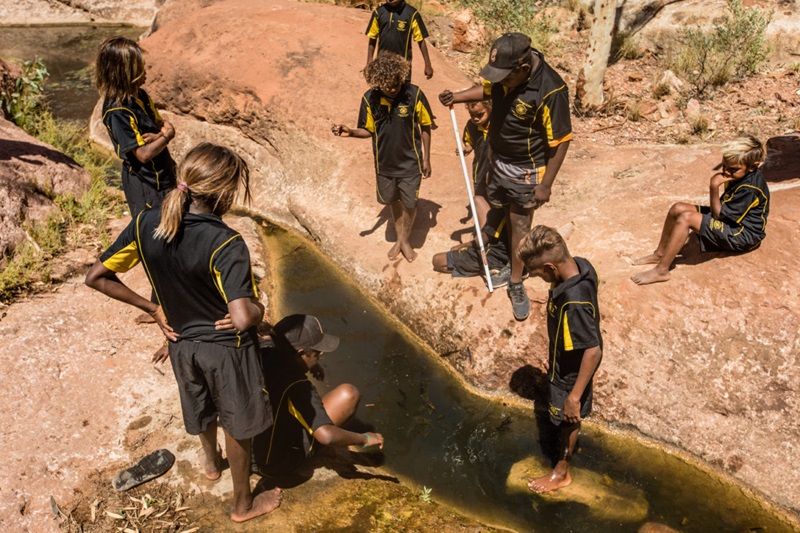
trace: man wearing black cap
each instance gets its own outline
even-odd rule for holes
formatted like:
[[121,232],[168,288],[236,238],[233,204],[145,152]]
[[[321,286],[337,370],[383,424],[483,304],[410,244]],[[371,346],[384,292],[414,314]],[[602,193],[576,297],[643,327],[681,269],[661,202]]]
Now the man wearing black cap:
[[483,85],[454,93],[447,89],[439,95],[440,102],[447,107],[457,103],[479,101],[489,96],[492,100],[492,110],[488,135],[491,165],[487,196],[491,205],[506,208],[510,222],[512,271],[507,290],[516,320],[525,320],[530,312],[530,302],[522,283],[523,265],[517,254],[519,242],[530,230],[534,210],[549,201],[553,182],[563,162],[572,136],[568,89],[560,75],[545,62],[542,54],[531,46],[530,38],[520,33],[508,33],[501,36],[492,46],[489,61],[480,74],[484,80]]
[[262,342],[261,356],[267,390],[273,410],[274,425],[253,439],[253,468],[261,473],[273,475],[289,474],[314,452],[318,444],[336,446],[358,445],[364,448],[375,446],[383,447],[383,436],[377,433],[356,433],[339,428],[355,414],[360,398],[359,390],[351,384],[340,384],[322,398],[307,377],[308,371],[317,379],[324,380],[324,373],[319,363],[321,354],[334,351],[339,345],[339,337],[324,333],[318,319],[310,315],[295,314],[285,317],[274,326],[271,341]]

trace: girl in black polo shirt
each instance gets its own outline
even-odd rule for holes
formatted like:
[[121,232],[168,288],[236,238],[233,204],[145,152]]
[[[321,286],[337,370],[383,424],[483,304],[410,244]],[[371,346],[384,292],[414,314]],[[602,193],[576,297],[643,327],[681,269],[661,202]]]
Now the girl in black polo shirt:
[[[267,513],[280,506],[282,496],[279,489],[254,495],[250,491],[250,439],[265,430],[272,422],[258,351],[256,328],[263,318],[264,307],[258,300],[258,291],[252,274],[248,249],[241,236],[222,222],[221,218],[230,208],[241,185],[249,201],[249,172],[246,163],[229,149],[202,142],[188,153],[180,168],[181,182],[165,199],[161,210],[149,209],[140,212],[87,274],[86,284],[111,297],[134,306],[152,315],[170,342],[169,355],[179,388],[186,432],[200,437],[205,459],[205,476],[212,480],[219,479],[221,458],[217,448],[217,424],[223,428],[233,484],[234,502],[231,518],[238,523]],[[133,268],[141,260],[159,303],[152,303],[123,284],[115,275]]]
[[103,98],[102,120],[107,129],[116,154],[123,160],[122,185],[131,215],[135,217],[143,209],[160,205],[166,194],[175,187],[175,163],[166,147],[175,135],[175,129],[170,123],[162,119],[149,95],[142,88],[146,80],[145,63],[142,50],[136,42],[124,37],[111,37],[102,43],[96,62],[95,76],[97,88]]

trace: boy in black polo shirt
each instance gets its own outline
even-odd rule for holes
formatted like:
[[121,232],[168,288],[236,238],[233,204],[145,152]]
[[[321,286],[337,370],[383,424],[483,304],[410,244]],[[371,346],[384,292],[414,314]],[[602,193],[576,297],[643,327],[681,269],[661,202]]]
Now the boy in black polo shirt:
[[[692,232],[696,233],[702,251],[746,252],[757,248],[764,238],[769,209],[770,193],[765,179],[759,168],[764,159],[765,151],[761,141],[752,135],[744,135],[722,147],[722,162],[716,167],[709,184],[710,206],[703,206],[682,202],[676,203],[669,209],[656,250],[652,254],[635,259],[633,265],[656,265],[652,269],[635,275],[631,279],[639,285],[643,285],[670,280],[670,267]],[[724,191],[720,197],[720,186]]]
[[479,102],[470,102],[466,104],[470,117],[464,128],[462,138],[465,156],[474,152],[472,168],[473,178],[473,196],[478,222],[481,227],[486,223],[486,218],[490,208],[487,198],[487,188],[489,175],[490,159],[489,154],[488,133],[491,110],[491,101],[487,99]]
[[554,229],[543,226],[535,226],[519,245],[519,255],[532,276],[537,276],[552,284],[547,304],[547,325],[549,341],[549,410],[551,422],[560,427],[561,439],[559,458],[551,473],[533,480],[527,485],[533,492],[542,493],[558,489],[571,483],[570,462],[578,437],[581,420],[589,415],[592,405],[592,378],[602,358],[602,341],[597,293],[598,281],[596,272],[587,259],[570,256],[563,238]]
[[377,184],[377,198],[379,203],[391,206],[398,241],[388,252],[389,259],[395,259],[401,252],[407,261],[411,262],[418,256],[411,246],[409,239],[415,217],[421,179],[431,176],[430,154],[431,111],[424,93],[416,86],[404,81],[410,67],[407,61],[393,53],[382,53],[368,65],[364,72],[366,80],[371,87],[363,96],[356,129],[342,124],[332,126],[332,134],[343,137],[372,138]]
[[265,381],[273,409],[273,425],[253,439],[253,470],[267,475],[278,476],[292,473],[315,452],[319,444],[329,446],[344,446],[355,445],[365,448],[372,446],[383,447],[384,439],[378,432],[356,433],[339,427],[355,415],[361,397],[358,389],[350,384],[340,384],[321,398],[316,388],[308,378],[307,372],[320,380],[324,379],[324,372],[319,364],[322,355],[333,351],[339,346],[339,338],[323,332],[319,319],[311,315],[296,314],[285,317],[274,326],[271,340],[261,342],[261,355]]
[[489,204],[506,207],[510,221],[512,270],[507,290],[516,320],[525,320],[530,312],[530,302],[522,283],[523,265],[517,254],[519,242],[530,229],[534,210],[549,201],[553,182],[563,162],[572,136],[568,90],[562,78],[545,62],[541,53],[530,46],[530,39],[521,33],[508,33],[500,37],[492,46],[489,62],[481,72],[484,82],[483,87],[475,87],[456,93],[446,90],[439,95],[440,102],[446,106],[461,102],[479,101],[489,95],[492,99],[492,109],[488,137],[491,150],[491,168],[487,193]]
[[425,39],[428,37],[428,32],[420,14],[414,7],[408,4],[403,0],[388,0],[385,4],[378,7],[372,14],[365,33],[369,37],[367,67],[375,56],[376,40],[379,54],[387,52],[396,54],[409,62],[409,69],[405,80],[410,82],[412,57],[411,40],[417,41],[425,63],[424,74],[428,80],[433,76],[433,72]]

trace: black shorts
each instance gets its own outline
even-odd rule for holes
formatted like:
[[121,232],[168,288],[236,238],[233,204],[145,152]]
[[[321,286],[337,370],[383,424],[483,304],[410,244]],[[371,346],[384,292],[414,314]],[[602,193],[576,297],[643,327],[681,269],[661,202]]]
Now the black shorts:
[[[466,243],[455,250],[451,250],[446,253],[447,268],[452,272],[452,277],[471,277],[485,274],[483,263],[480,253],[477,247],[470,243]],[[499,245],[495,246],[489,245],[486,252],[487,262],[490,269],[500,269],[509,264],[510,260],[505,246]]]
[[248,439],[264,431],[272,422],[272,413],[266,393],[258,347],[254,345],[242,347],[232,347],[214,343],[188,340],[180,340],[170,344],[169,353],[172,366],[179,388],[181,404],[186,431],[193,435],[198,435],[207,429],[208,425],[218,418],[219,424],[236,440]]
[[[538,175],[540,170],[536,169],[529,170],[517,168],[515,174],[522,174],[518,177],[512,178],[499,171],[498,161],[493,160],[489,172],[489,182],[486,186],[486,198],[493,207],[504,207],[513,204],[527,209],[533,200],[533,193],[539,182]],[[505,165],[506,169],[515,167]]]
[[134,218],[142,211],[147,208],[160,206],[166,196],[175,186],[164,189],[160,191],[143,181],[123,165],[121,176],[122,186],[131,217]]
[[760,241],[753,242],[744,232],[744,228],[732,226],[725,222],[715,219],[711,214],[711,208],[707,206],[694,205],[698,212],[702,214],[702,221],[700,230],[697,234],[700,245],[701,251],[706,252],[722,251],[739,253],[749,251],[759,246]]
[[481,196],[488,199],[487,193],[488,181],[488,172],[482,176],[473,176],[473,192],[474,196]]
[[[550,421],[558,427],[565,422],[563,413],[563,409],[565,402],[571,391],[558,386],[551,381],[549,387],[549,413]],[[589,416],[592,408],[593,388],[593,382],[590,380],[581,398],[580,405],[580,417],[583,419]]]
[[406,177],[392,177],[379,174],[376,176],[377,186],[377,199],[380,204],[384,205],[388,205],[401,200],[403,204],[409,210],[415,208],[419,197],[419,192],[422,179],[421,175]]

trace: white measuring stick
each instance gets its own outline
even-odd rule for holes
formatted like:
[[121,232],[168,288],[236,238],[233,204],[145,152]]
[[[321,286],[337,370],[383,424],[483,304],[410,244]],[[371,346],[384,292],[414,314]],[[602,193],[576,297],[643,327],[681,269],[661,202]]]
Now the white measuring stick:
[[473,220],[485,273],[489,292],[493,294],[493,286],[482,237],[482,230],[478,220],[473,197],[473,193],[467,168],[460,134],[457,123],[454,107],[450,104],[449,108],[462,168]]

